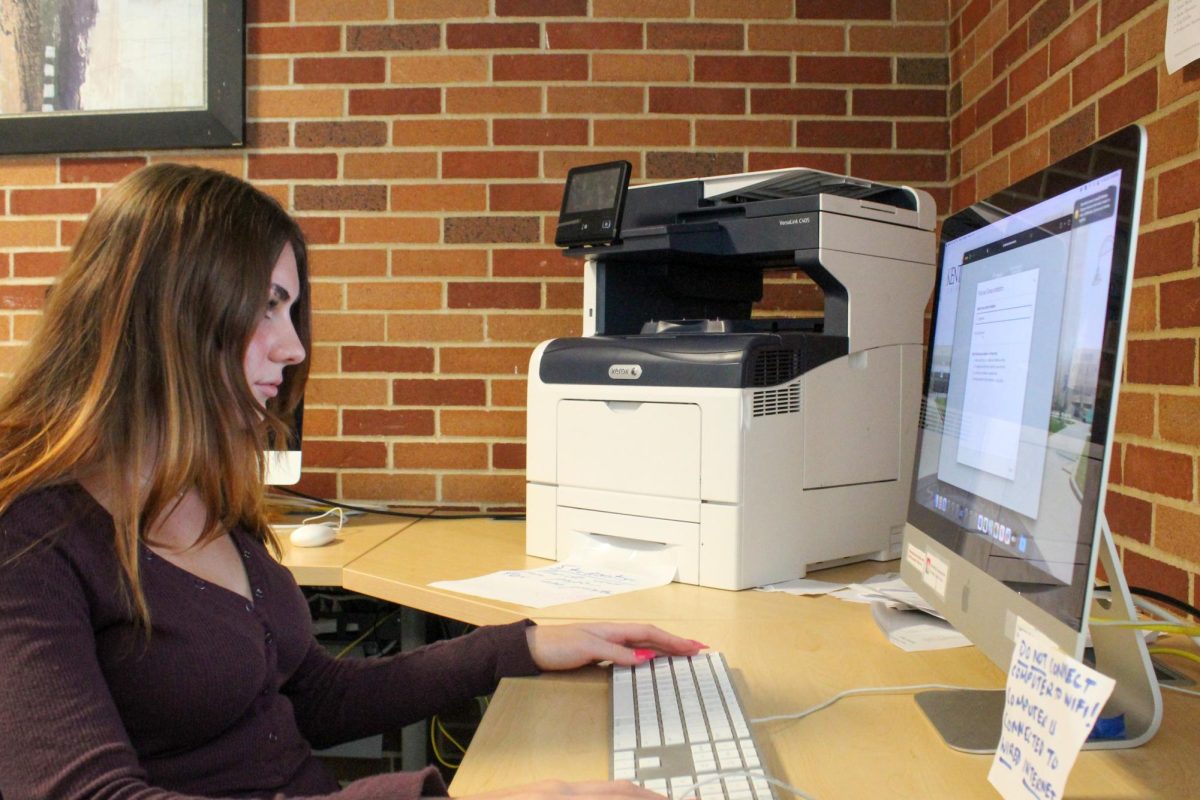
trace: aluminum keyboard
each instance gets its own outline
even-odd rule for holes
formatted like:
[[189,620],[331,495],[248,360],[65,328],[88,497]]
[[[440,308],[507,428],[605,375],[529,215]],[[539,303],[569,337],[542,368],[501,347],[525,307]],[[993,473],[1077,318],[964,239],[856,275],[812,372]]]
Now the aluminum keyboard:
[[[774,800],[758,751],[733,686],[723,655],[711,652],[691,657],[661,657],[633,667],[614,666],[612,673],[612,779],[629,780],[670,798],[698,797],[702,800]],[[719,773],[746,773],[755,775],[729,775],[692,790],[694,785]]]

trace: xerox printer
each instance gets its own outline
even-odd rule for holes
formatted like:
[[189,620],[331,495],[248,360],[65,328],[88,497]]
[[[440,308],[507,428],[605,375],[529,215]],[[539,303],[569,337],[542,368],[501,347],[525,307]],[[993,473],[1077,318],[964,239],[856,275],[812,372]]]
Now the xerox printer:
[[[558,236],[568,256],[584,259],[583,337],[544,341],[532,353],[528,383],[527,554],[559,560],[595,553],[674,565],[677,581],[734,590],[801,577],[816,564],[897,557],[905,520],[921,388],[923,320],[934,278],[934,202],[926,192],[806,169],[791,169],[626,187],[629,169],[605,177],[614,165],[596,165],[574,189],[569,175]],[[757,318],[750,311],[763,292],[764,273],[807,274],[824,294],[824,318]]]

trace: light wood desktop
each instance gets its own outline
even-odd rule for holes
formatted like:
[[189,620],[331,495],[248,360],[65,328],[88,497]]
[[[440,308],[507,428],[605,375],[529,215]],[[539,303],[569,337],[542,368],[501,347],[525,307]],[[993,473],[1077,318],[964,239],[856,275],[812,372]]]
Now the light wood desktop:
[[[348,517],[342,529],[332,542],[318,547],[294,547],[288,537],[300,518],[277,521],[275,528],[282,550],[281,561],[291,572],[301,586],[326,586],[341,587],[343,583],[343,571],[346,566],[372,549],[419,520],[419,516],[407,518],[371,514],[362,516]],[[416,509],[413,513],[417,515],[429,513],[429,509]]]
[[[529,617],[544,623],[596,619],[648,620],[724,652],[751,718],[808,708],[847,688],[933,683],[1002,688],[1004,674],[974,648],[907,654],[887,642],[874,625],[868,607],[824,597],[804,598],[777,593],[720,591],[677,584],[611,598],[542,609],[532,609],[430,588],[431,581],[471,577],[500,569],[540,567],[549,562],[524,556],[524,526],[519,522],[425,520],[396,533],[344,567],[344,587],[479,625]],[[906,798],[990,798],[998,796],[986,780],[991,758],[958,753],[945,746],[918,710],[911,694],[849,698],[802,721],[770,723],[755,728],[770,773],[823,800],[884,796]],[[608,679],[605,670],[589,669],[574,673],[503,681],[451,787],[456,796],[549,778],[596,779],[608,777]],[[1152,743],[1134,750],[1082,753],[1068,785],[1067,798],[1189,798],[1200,783],[1200,767],[1193,755],[1200,738],[1194,724],[1198,699],[1166,692],[1164,725]],[[820,573],[822,579],[849,580],[895,566],[856,564]]]

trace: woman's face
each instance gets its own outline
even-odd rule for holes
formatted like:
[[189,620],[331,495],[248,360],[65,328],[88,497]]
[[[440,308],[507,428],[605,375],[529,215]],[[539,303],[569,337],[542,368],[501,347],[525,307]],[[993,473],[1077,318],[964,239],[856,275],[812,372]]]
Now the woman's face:
[[286,244],[272,270],[270,295],[266,300],[263,314],[247,347],[244,360],[244,370],[247,381],[256,399],[265,407],[268,400],[276,396],[283,378],[283,367],[303,362],[306,353],[293,324],[291,309],[301,291],[295,255],[291,245]]

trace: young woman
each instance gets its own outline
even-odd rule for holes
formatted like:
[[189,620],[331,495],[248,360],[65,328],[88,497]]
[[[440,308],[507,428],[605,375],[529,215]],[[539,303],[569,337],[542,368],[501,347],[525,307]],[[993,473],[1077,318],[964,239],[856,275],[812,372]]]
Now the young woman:
[[[260,455],[268,436],[280,437],[304,386],[310,337],[306,250],[299,228],[273,199],[234,177],[200,168],[163,164],[141,169],[108,191],[88,219],[58,283],[49,291],[42,326],[0,402],[0,732],[0,793],[6,800],[100,798],[262,797],[412,798],[446,793],[435,770],[379,775],[342,789],[310,750],[397,728],[450,704],[491,691],[502,677],[578,667],[604,658],[627,665],[656,652],[693,655],[702,646],[645,625],[496,626],[390,658],[335,661],[313,640],[307,604],[290,575],[267,551],[277,546],[264,518]],[[628,783],[542,783],[501,793],[508,797],[572,795],[654,797]]]

